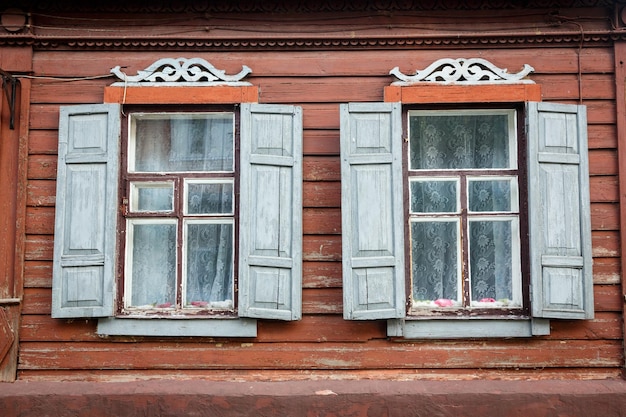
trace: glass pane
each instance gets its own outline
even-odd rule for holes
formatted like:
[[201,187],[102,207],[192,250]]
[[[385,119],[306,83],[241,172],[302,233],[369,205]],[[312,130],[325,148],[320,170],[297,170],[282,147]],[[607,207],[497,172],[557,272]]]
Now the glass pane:
[[416,213],[457,212],[457,181],[410,181],[411,212]]
[[501,180],[470,180],[468,189],[469,203],[469,210],[473,212],[512,211],[512,199],[511,180],[499,179]]
[[132,295],[131,306],[136,307],[149,308],[153,307],[162,308],[172,307],[175,303],[176,293],[176,224],[172,223],[164,224],[131,223],[132,233],[131,267],[132,271],[131,281],[132,285]]
[[179,114],[137,115],[134,119],[135,139],[130,142],[133,147],[130,154],[135,156],[130,165],[131,171],[142,172],[221,171],[233,171],[234,134],[233,121],[233,114],[223,114]]
[[216,308],[232,308],[233,266],[233,223],[197,223],[186,224],[186,241],[187,245],[185,306],[201,308],[210,306]]
[[174,184],[170,182],[171,183],[131,183],[131,196],[130,209],[132,212],[161,211],[173,211]]
[[448,114],[442,113],[438,114],[414,112],[410,114],[410,142],[409,146],[410,158],[410,169],[468,169],[511,168],[511,161],[509,135],[509,114],[472,114],[464,113]]
[[510,306],[513,299],[513,278],[518,275],[513,273],[513,250],[512,246],[513,232],[513,220],[497,221],[484,220],[479,221],[470,221],[469,225],[470,243],[469,241],[470,254],[472,306]]
[[189,182],[186,183],[187,189],[187,214],[233,214],[233,182]]
[[458,232],[458,223],[454,221],[411,222],[411,239],[412,285],[413,305],[417,307],[425,306],[436,307],[449,307],[459,305],[458,298],[459,279],[458,270],[459,255]]

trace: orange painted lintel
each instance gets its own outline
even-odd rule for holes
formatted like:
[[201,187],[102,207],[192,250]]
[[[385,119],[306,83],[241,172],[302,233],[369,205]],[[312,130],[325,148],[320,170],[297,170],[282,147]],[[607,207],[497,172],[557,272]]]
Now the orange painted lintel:
[[253,103],[258,102],[258,86],[223,86],[197,87],[160,86],[156,87],[148,86],[133,86],[127,87],[119,86],[109,86],[104,88],[104,102],[109,103],[132,104],[220,104]]
[[542,101],[541,86],[537,84],[469,85],[456,85],[424,84],[422,85],[400,86],[386,86],[384,93],[384,102],[401,102],[405,104],[450,103],[486,103],[511,102]]

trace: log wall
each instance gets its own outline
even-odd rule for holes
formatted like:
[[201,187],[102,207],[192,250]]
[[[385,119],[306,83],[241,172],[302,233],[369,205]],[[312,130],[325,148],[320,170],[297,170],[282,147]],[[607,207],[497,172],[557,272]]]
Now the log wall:
[[[324,50],[255,48],[221,51],[170,47],[145,51],[120,48],[36,48],[33,53],[33,74],[75,79],[105,75],[116,65],[126,66],[125,73],[132,75],[162,57],[201,57],[229,73],[238,72],[244,63],[254,71],[247,80],[260,89],[260,102],[301,105],[304,119],[303,250],[303,320],[296,322],[259,321],[257,339],[98,337],[94,320],[58,320],[50,318],[58,117],[60,105],[103,102],[103,88],[113,82],[112,77],[70,81],[39,77],[31,80],[25,215],[23,275],[24,287],[20,332],[18,380],[117,380],[165,377],[200,377],[208,379],[264,380],[332,378],[445,379],[553,379],[619,378],[623,364],[623,327],[620,257],[619,169],[616,97],[615,66],[613,44],[598,42],[561,44],[459,47],[423,46],[412,48],[341,48]],[[387,338],[385,321],[351,322],[342,319],[339,103],[383,101],[383,89],[394,80],[387,74],[395,65],[408,74],[444,57],[481,57],[515,73],[526,63],[536,68],[531,78],[541,85],[544,101],[576,103],[581,99],[588,108],[588,123],[596,319],[585,321],[552,320],[551,335],[527,339],[439,341],[392,341]],[[480,31],[482,23],[478,14],[473,30]]]

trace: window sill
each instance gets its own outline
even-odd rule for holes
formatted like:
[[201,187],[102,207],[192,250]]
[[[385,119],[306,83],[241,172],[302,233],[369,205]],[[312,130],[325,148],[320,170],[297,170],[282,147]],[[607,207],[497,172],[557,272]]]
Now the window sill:
[[387,321],[387,336],[392,337],[401,337],[405,339],[449,339],[482,338],[505,338],[550,335],[550,322],[546,319],[485,319],[463,318],[461,319],[444,319],[416,320],[396,319]]
[[181,336],[218,337],[257,337],[257,320],[238,318],[220,319],[216,318],[210,319],[163,319],[159,318],[149,319],[115,318],[98,319],[97,334],[102,335],[141,336]]

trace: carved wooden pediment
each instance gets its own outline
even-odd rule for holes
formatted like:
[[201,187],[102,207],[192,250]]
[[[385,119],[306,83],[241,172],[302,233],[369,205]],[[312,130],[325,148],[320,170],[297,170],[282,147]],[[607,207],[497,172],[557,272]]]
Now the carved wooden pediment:
[[133,76],[129,76],[122,72],[120,66],[113,67],[110,72],[123,81],[114,83],[113,86],[124,86],[159,85],[163,86],[180,85],[191,86],[189,85],[208,86],[214,85],[243,86],[249,86],[252,84],[241,80],[253,71],[250,68],[244,65],[239,73],[232,75],[227,75],[225,71],[216,69],[213,65],[201,58],[163,58],[158,60],[143,70],[138,71],[137,75]]
[[485,59],[479,58],[461,58],[455,59],[445,58],[436,61],[423,70],[417,70],[414,75],[404,75],[397,66],[391,70],[390,74],[395,76],[401,81],[396,81],[391,85],[408,85],[419,83],[468,84],[528,84],[535,82],[524,78],[535,69],[526,63],[519,73],[508,73],[507,69],[501,69]]

